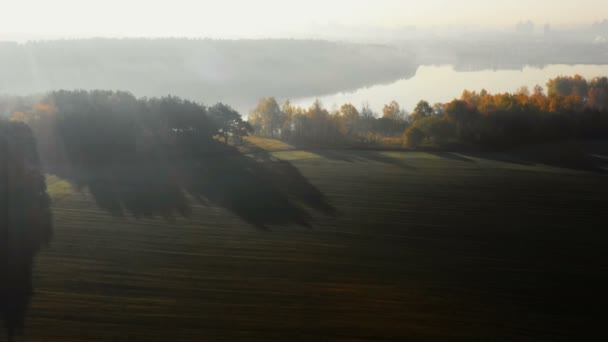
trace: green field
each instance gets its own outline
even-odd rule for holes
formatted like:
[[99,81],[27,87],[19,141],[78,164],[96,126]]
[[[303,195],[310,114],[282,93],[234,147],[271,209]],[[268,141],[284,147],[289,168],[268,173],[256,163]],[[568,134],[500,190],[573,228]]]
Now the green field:
[[[608,262],[607,203],[608,176],[595,171],[543,165],[496,154],[477,154],[353,151],[285,151],[259,157],[255,154],[248,156],[264,170],[280,170],[263,181],[273,185],[273,191],[259,191],[254,177],[230,190],[228,195],[206,188],[211,195],[193,202],[188,215],[119,215],[100,208],[90,192],[77,190],[53,175],[46,180],[53,201],[54,237],[51,245],[38,256],[34,269],[34,289],[25,330],[26,341],[142,340],[159,341],[331,341],[446,340],[543,340],[570,339],[602,332],[606,298]],[[219,184],[226,184],[242,174],[222,171],[213,173]]]

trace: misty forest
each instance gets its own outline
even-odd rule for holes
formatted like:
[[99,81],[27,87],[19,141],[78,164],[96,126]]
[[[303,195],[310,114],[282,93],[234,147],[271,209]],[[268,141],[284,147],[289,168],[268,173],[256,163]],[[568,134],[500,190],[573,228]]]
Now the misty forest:
[[[608,184],[608,69],[603,69],[608,51],[608,20],[576,28],[537,27],[532,21],[520,21],[512,33],[495,30],[451,32],[405,27],[397,30],[355,31],[328,30],[323,39],[87,38],[0,42],[0,340],[89,341],[276,341],[529,340],[593,340],[604,335],[602,310],[606,305],[606,192]],[[493,84],[480,82],[440,101],[420,98],[378,104],[379,98],[338,102],[360,92],[370,95],[419,76],[421,66],[450,65],[456,73],[520,70],[519,86],[506,92]],[[530,67],[542,69],[552,65],[580,68],[585,74],[554,74],[533,85]],[[438,75],[429,95],[452,81]]]

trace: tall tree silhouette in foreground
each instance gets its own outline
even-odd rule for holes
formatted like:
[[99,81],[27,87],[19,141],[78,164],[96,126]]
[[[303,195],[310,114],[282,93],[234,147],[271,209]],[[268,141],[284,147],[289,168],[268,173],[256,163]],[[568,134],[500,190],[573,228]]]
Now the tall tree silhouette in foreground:
[[43,245],[49,243],[52,233],[51,213],[49,207],[50,199],[46,191],[45,179],[39,168],[39,162],[34,138],[30,130],[25,124],[0,121],[0,310],[9,340],[23,332],[27,307],[32,293],[32,275],[33,259]]

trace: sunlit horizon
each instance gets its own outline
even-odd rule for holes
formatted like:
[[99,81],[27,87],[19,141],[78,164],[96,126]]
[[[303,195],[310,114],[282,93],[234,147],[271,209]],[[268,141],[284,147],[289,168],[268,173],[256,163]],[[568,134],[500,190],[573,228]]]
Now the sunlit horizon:
[[413,1],[379,0],[289,1],[268,0],[254,1],[227,0],[222,2],[183,0],[167,2],[100,0],[86,1],[63,0],[55,1],[26,0],[22,1],[9,1],[2,6],[3,17],[0,23],[0,39],[41,39],[107,37],[141,37],[278,38],[299,38],[332,33],[341,29],[392,29],[414,26],[418,28],[448,27],[502,29],[513,29],[518,22],[531,20],[539,27],[549,24],[555,27],[570,27],[590,24],[608,18],[608,2],[597,0],[584,0],[556,5],[552,0],[540,0],[533,3],[521,0],[499,3],[478,0],[450,1],[441,0]]

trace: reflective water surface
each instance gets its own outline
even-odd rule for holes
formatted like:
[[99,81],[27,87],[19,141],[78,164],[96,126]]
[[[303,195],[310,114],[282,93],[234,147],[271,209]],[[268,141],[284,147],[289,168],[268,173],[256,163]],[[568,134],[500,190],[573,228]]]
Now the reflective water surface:
[[446,102],[461,96],[463,89],[476,90],[485,89],[490,92],[512,92],[523,86],[528,86],[531,90],[536,84],[544,86],[549,79],[562,75],[572,75],[579,74],[589,79],[599,76],[608,76],[608,65],[550,65],[543,68],[526,66],[519,70],[492,70],[470,71],[455,70],[452,65],[434,66],[433,64],[419,67],[414,77],[400,80],[390,84],[381,84],[359,89],[353,92],[343,92],[317,97],[293,99],[292,103],[303,106],[309,106],[318,98],[328,108],[338,107],[344,103],[352,103],[358,107],[367,102],[374,111],[381,112],[383,105],[395,100],[406,110],[411,111],[419,100],[424,99],[431,103]]

